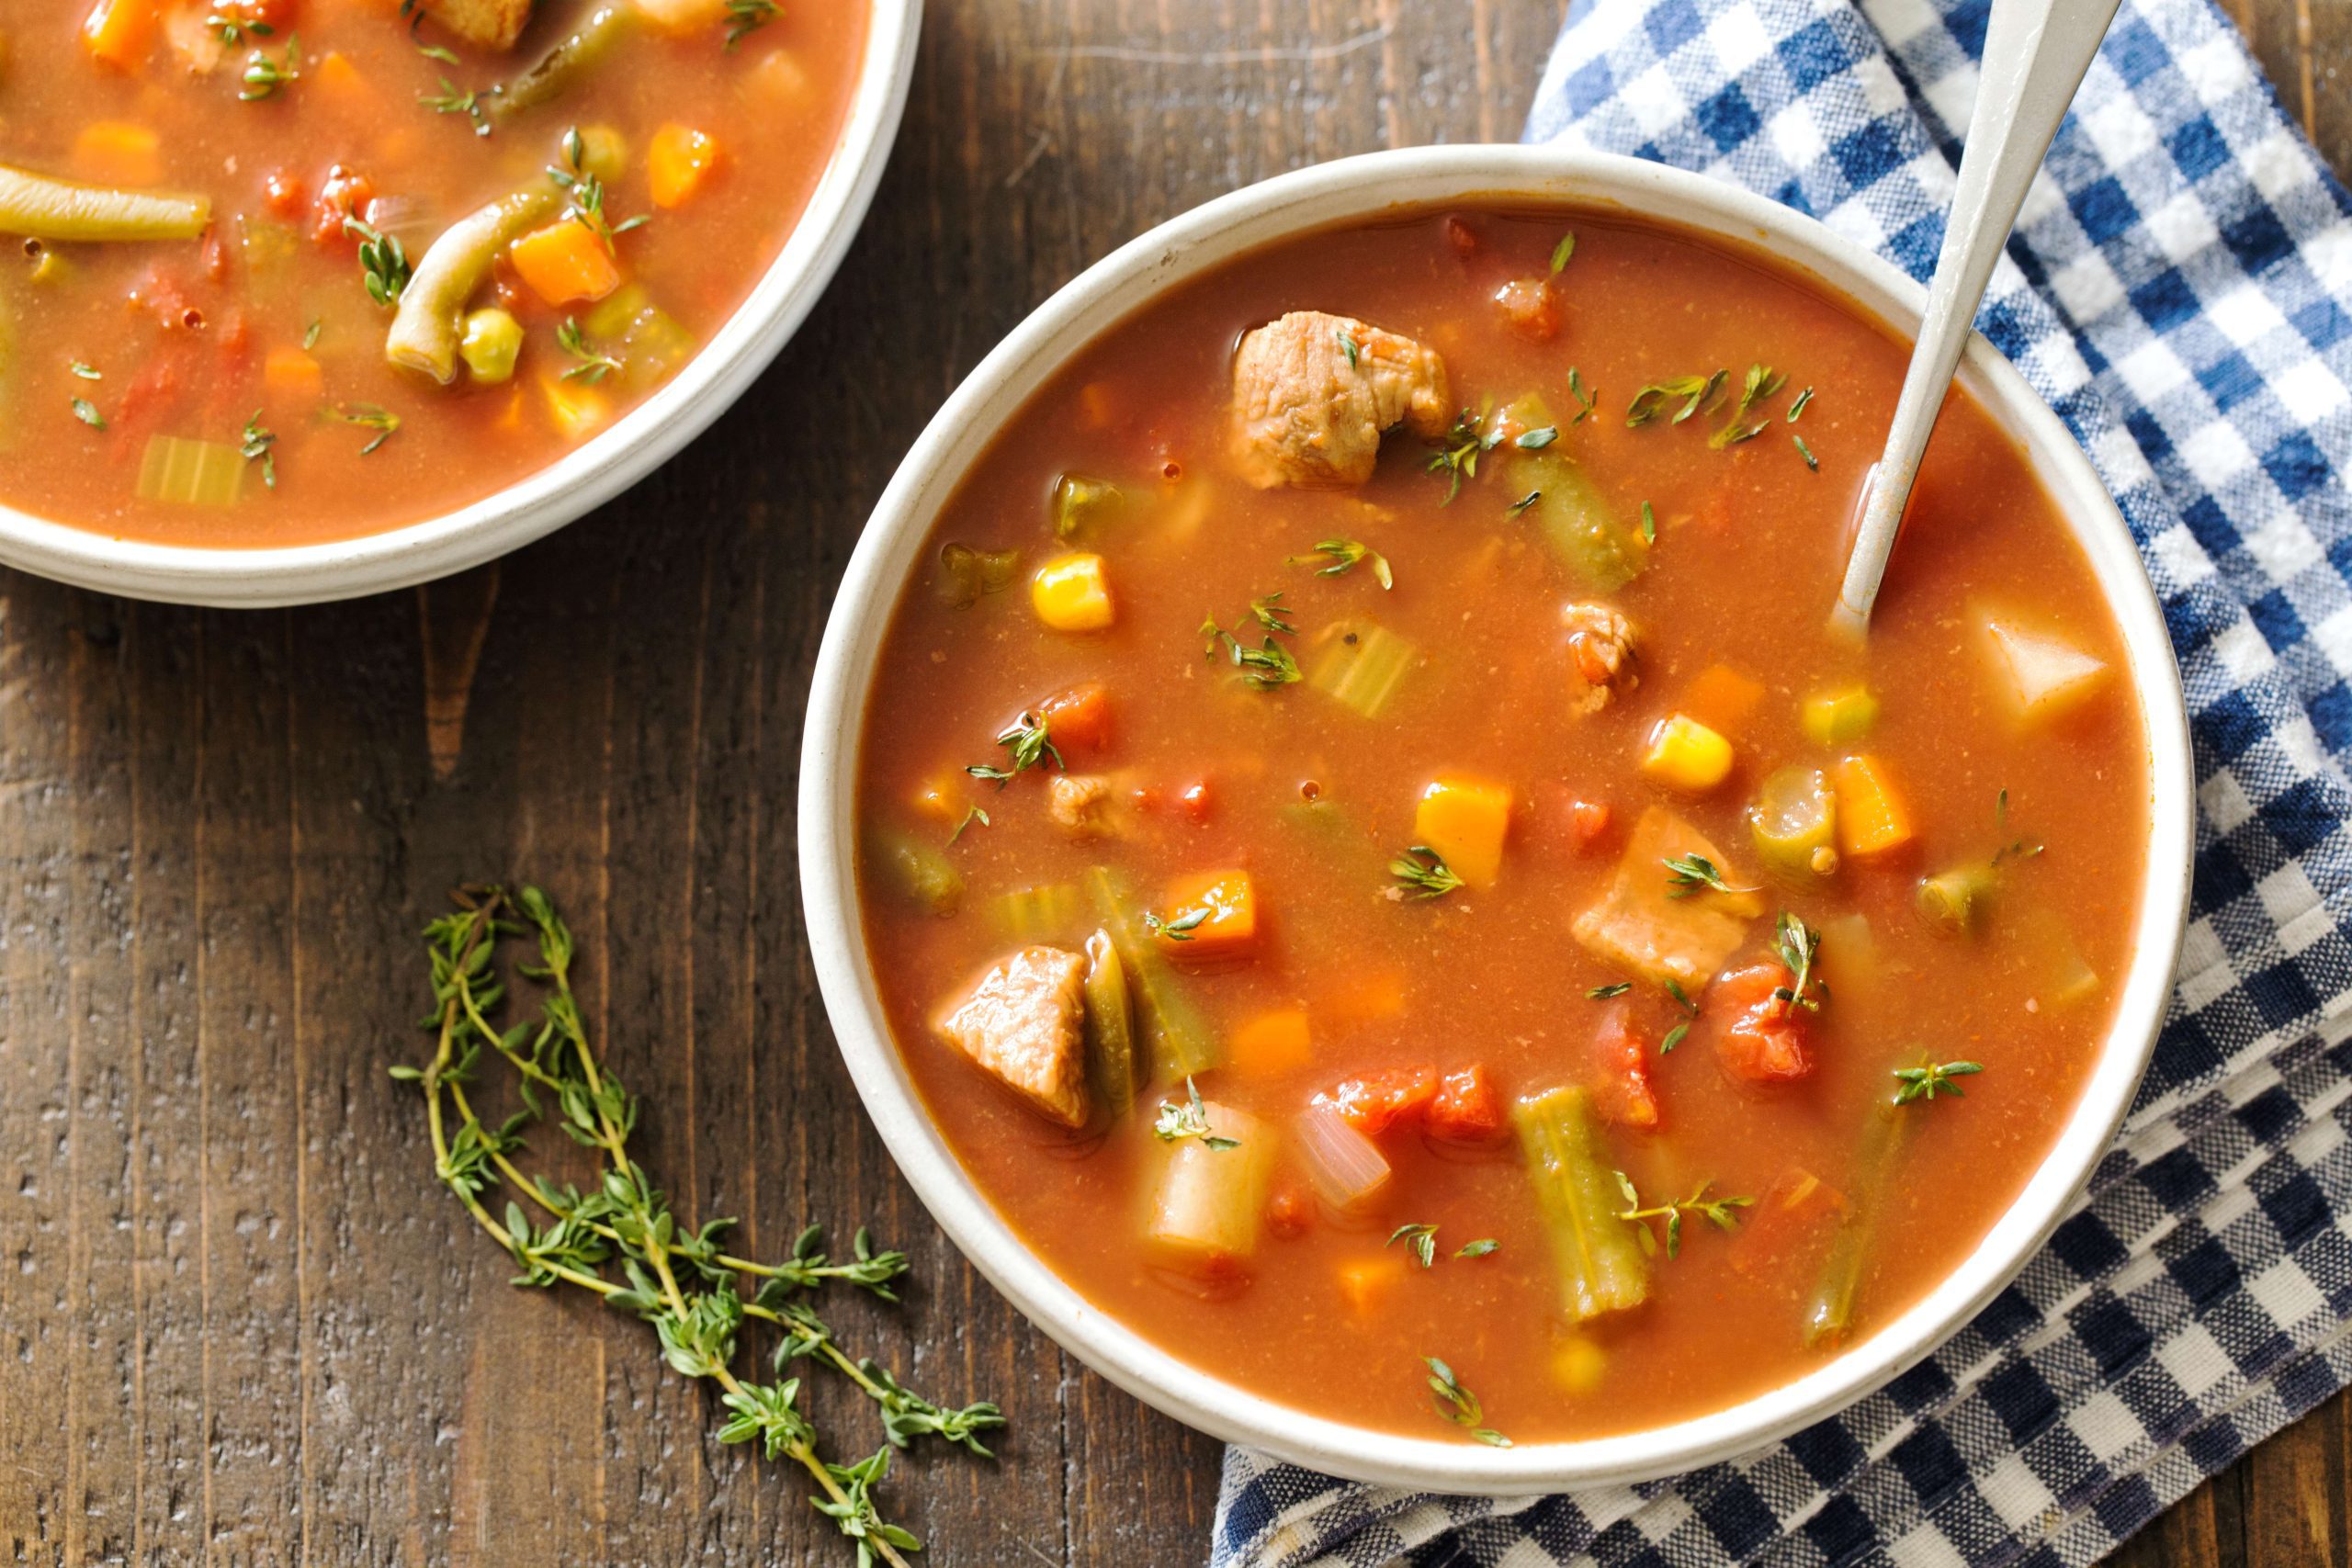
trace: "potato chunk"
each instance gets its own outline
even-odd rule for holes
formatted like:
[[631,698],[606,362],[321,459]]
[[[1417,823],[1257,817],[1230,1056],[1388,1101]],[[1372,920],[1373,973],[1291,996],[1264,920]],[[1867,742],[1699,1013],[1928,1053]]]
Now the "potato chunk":
[[1633,829],[1613,878],[1599,901],[1577,919],[1571,931],[1577,941],[1596,957],[1657,985],[1671,979],[1693,994],[1710,981],[1745,938],[1749,921],[1761,912],[1762,903],[1755,892],[1726,893],[1708,891],[1678,899],[1666,861],[1694,854],[1707,860],[1727,883],[1738,887],[1743,882],[1721,851],[1694,828],[1666,807],[1654,806],[1645,810]]
[[531,18],[534,0],[421,0],[421,10],[466,42],[481,49],[503,51],[513,48]]
[[1988,660],[1999,686],[2019,717],[2030,723],[2047,722],[2075,709],[2104,686],[2109,672],[2109,665],[2057,635],[1997,615],[1984,620]]
[[1442,356],[1416,341],[1351,318],[1317,311],[1294,311],[1244,334],[1233,364],[1233,442],[1242,470],[1260,487],[1347,488],[1372,478],[1383,433],[1400,423],[1418,435],[1433,438],[1447,430],[1452,415],[1447,374]]
[[1083,954],[1046,946],[1021,948],[988,971],[961,1003],[939,1022],[940,1032],[980,1067],[1051,1120],[1072,1128],[1083,1127],[1091,1112],[1083,1045],[1083,989],[1086,964]]

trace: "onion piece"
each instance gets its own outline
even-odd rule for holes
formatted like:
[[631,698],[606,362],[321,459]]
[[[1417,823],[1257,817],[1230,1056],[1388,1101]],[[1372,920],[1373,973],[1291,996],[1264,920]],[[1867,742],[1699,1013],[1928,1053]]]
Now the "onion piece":
[[1308,1108],[1294,1120],[1298,1157],[1321,1198],[1337,1210],[1358,1208],[1385,1188],[1391,1175],[1391,1167],[1376,1145],[1329,1108],[1318,1104]]

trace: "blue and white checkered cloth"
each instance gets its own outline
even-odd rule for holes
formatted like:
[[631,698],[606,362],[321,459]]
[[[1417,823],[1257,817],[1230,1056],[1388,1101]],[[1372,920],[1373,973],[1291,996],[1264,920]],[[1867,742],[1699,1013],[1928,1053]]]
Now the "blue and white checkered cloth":
[[[2205,0],[2126,0],[2010,243],[1978,324],[2068,423],[2119,500],[2163,602],[2187,683],[2199,791],[2193,918],[2173,1007],[2139,1103],[2084,1201],[2014,1285],[1929,1360],[1855,1407],[1764,1450],[1661,1483],[1532,1499],[1437,1498],[1344,1483],[1237,1449],[1228,1455],[1215,1529],[1215,1568],[1388,1563],[1542,1568],[1546,1564],[2089,1563],[2248,1448],[2352,1380],[2352,203],[2283,115],[2232,26]],[[1814,215],[1925,279],[1937,255],[1984,28],[1986,0],[1605,0],[1566,28],[1540,88],[1528,138],[1645,156],[1738,183]]]

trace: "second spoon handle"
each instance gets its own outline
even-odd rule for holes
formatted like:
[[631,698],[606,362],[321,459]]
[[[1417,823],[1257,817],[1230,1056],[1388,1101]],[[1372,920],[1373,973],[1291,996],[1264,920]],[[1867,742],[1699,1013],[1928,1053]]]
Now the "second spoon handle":
[[2120,0],[1992,0],[1977,95],[1965,139],[1954,197],[1924,318],[1882,457],[1867,482],[1862,513],[1834,619],[1858,632],[1868,621],[1927,446],[1991,276],[2044,155]]

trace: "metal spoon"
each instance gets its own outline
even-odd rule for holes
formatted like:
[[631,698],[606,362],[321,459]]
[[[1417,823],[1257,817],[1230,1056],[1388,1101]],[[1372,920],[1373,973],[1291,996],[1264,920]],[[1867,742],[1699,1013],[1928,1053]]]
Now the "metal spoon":
[[1866,628],[1929,438],[1990,277],[2038,168],[2117,8],[2120,0],[1992,0],[1978,91],[1964,142],[1953,203],[1923,321],[1882,457],[1866,479],[1860,524],[1831,623],[1859,637]]

